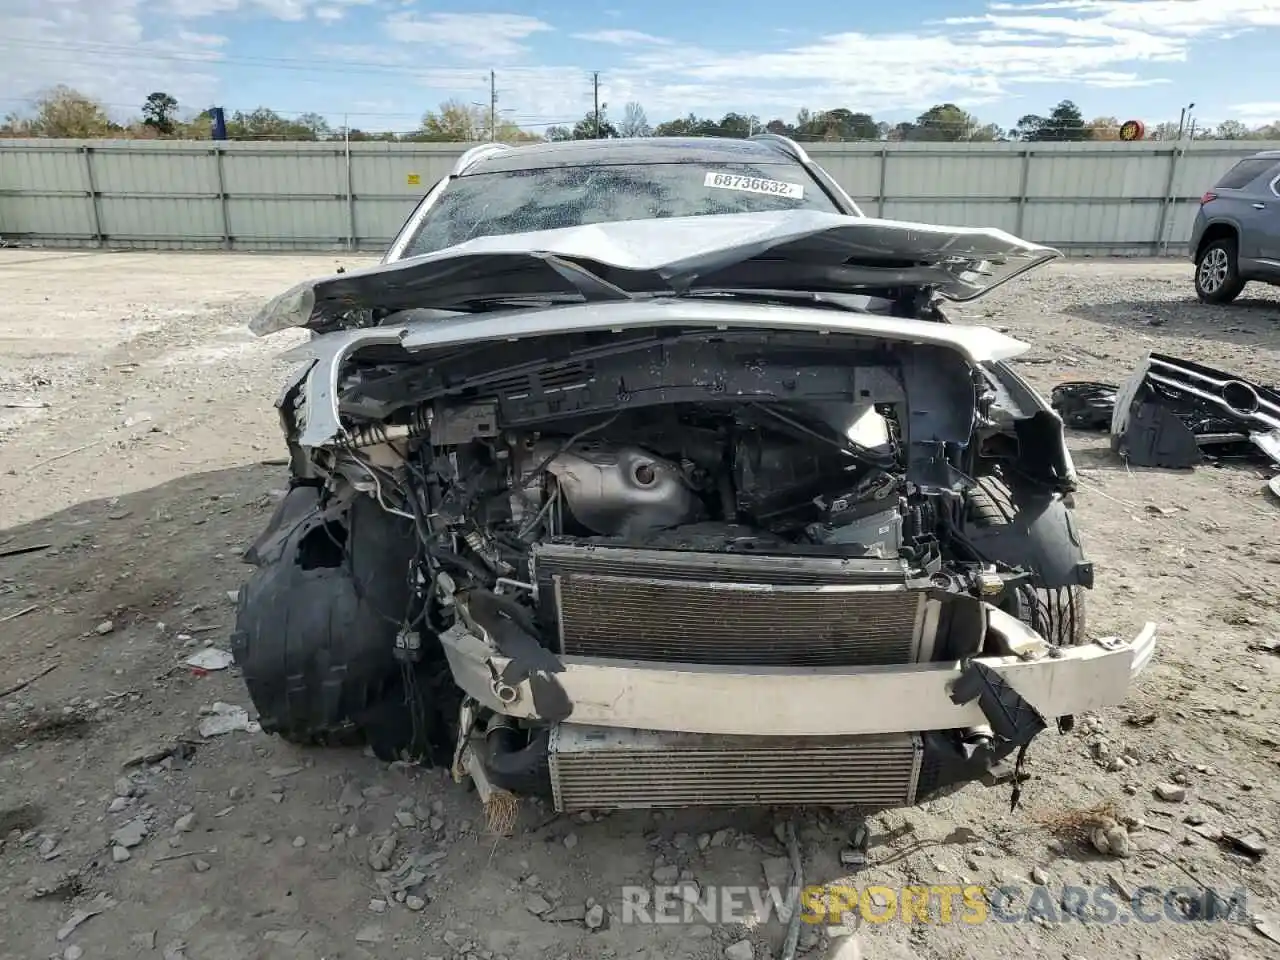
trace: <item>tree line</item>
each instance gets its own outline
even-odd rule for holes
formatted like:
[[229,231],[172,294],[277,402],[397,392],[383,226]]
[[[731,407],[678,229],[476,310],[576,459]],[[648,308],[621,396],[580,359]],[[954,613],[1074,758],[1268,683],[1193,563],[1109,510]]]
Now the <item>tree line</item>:
[[[1121,121],[1113,116],[1086,120],[1073,102],[1064,99],[1044,115],[1027,114],[1008,130],[982,120],[952,103],[936,104],[912,120],[890,124],[865,113],[842,108],[823,111],[800,110],[792,121],[731,112],[718,119],[693,114],[651,125],[640,103],[627,103],[620,120],[611,119],[606,103],[572,125],[555,125],[538,134],[496,115],[491,132],[489,111],[479,106],[451,99],[423,115],[417,128],[410,131],[386,132],[336,128],[318,112],[285,117],[266,107],[233,112],[225,116],[227,138],[234,140],[320,141],[473,142],[491,139],[507,142],[661,136],[710,136],[743,137],[766,132],[788,136],[799,141],[1045,142],[1118,140]],[[114,121],[100,102],[63,85],[39,95],[28,112],[8,115],[0,126],[0,137],[175,139],[210,139],[213,126],[208,111],[183,115],[177,100],[165,92],[152,93],[142,105],[138,118],[122,122]],[[1195,139],[1280,139],[1280,122],[1254,127],[1232,120],[1207,128],[1188,131]],[[1181,132],[1176,123],[1160,123],[1146,130],[1148,139],[1175,140]]]

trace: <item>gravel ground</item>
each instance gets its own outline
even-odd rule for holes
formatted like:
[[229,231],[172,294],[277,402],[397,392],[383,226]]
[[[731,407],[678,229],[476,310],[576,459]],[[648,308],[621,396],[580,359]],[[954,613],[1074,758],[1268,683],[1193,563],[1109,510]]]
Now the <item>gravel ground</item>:
[[[0,251],[0,551],[46,543],[49,549],[0,559],[0,689],[38,677],[0,700],[0,957],[382,958],[748,957],[773,956],[781,937],[777,921],[748,927],[624,925],[618,921],[621,886],[648,883],[658,857],[705,885],[760,884],[761,860],[782,854],[768,812],[629,814],[570,820],[527,802],[514,836],[496,841],[483,830],[477,799],[436,772],[382,764],[358,751],[307,751],[247,730],[202,739],[196,731],[202,707],[248,702],[234,669],[197,675],[180,662],[205,646],[225,647],[243,549],[265,522],[286,481],[272,403],[286,368],[273,358],[290,340],[255,341],[242,326],[256,305],[297,279],[333,270],[333,258]],[[1099,435],[1071,435],[1082,480],[1078,515],[1099,575],[1088,613],[1093,635],[1133,634],[1149,619],[1161,625],[1158,657],[1127,705],[1035,742],[1022,807],[1010,813],[1007,788],[971,787],[941,802],[875,818],[864,885],[1020,883],[1024,922],[950,923],[864,923],[858,935],[865,957],[971,958],[1037,954],[1053,957],[1233,958],[1277,956],[1280,920],[1274,850],[1246,856],[1216,837],[1254,831],[1259,849],[1278,840],[1278,658],[1265,650],[1280,637],[1280,508],[1263,489],[1266,472],[1246,465],[1181,472],[1126,469]],[[1119,379],[1151,348],[1195,359],[1268,383],[1280,382],[1280,296],[1252,287],[1233,309],[1198,305],[1184,261],[1059,263],[959,312],[1033,343],[1020,366],[1040,389],[1068,379]],[[1249,891],[1243,922],[1174,922],[1186,905],[1145,900],[1161,922],[1085,922],[1063,906],[1063,887]],[[851,819],[827,814],[802,819],[807,882],[838,881]],[[401,904],[368,853],[389,830],[426,877]],[[1106,806],[1126,828],[1128,857],[1101,856],[1071,829]],[[850,942],[812,932],[802,942],[815,956],[850,955]],[[587,930],[588,900],[606,907],[604,930]]]

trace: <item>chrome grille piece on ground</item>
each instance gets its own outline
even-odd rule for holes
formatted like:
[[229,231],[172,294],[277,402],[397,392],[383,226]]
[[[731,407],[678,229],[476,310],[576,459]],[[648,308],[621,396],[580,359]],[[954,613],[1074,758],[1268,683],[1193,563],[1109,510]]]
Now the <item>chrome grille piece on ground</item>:
[[800,666],[851,666],[901,664],[929,659],[937,607],[920,585],[908,582],[902,561],[647,550],[546,543],[533,549],[540,604],[557,630],[562,654],[692,664]]
[[871,737],[790,738],[786,737],[729,737],[630,730],[561,723],[551,731],[549,762],[556,811],[660,807],[765,805],[794,806],[813,805],[874,808],[914,804],[922,750],[918,736],[911,734]]

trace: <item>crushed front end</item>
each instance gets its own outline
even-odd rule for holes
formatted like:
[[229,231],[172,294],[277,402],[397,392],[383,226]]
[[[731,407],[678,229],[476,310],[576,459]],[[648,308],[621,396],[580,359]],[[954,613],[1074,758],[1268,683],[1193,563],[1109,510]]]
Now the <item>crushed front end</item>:
[[442,672],[458,697],[433,696],[430,708],[448,710],[454,773],[473,778],[486,798],[497,791],[550,795],[558,810],[711,805],[909,805],[962,783],[1006,774],[1038,732],[1073,715],[1118,703],[1152,654],[1152,626],[1130,641],[1088,641],[1079,594],[1093,581],[1063,495],[1074,482],[1058,419],[997,361],[1017,342],[950,324],[769,305],[686,301],[556,307],[507,317],[419,321],[325,335],[300,352],[309,362],[280,398],[296,483],[315,492],[318,510],[340,518],[355,500],[379,505],[381,517],[411,540],[403,608],[380,611],[396,623],[394,656],[405,665]]

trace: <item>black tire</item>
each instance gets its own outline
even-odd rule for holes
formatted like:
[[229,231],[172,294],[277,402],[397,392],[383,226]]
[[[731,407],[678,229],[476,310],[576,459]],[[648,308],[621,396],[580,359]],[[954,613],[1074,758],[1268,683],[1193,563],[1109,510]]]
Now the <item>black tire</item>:
[[321,522],[317,510],[310,511],[261,562],[239,593],[231,648],[264,731],[301,745],[369,745],[383,760],[438,758],[441,722],[432,705],[439,663],[425,663],[409,674],[393,654],[395,638],[409,601],[408,565],[415,549],[411,538],[371,501],[361,496],[338,524]]
[[1198,299],[1207,304],[1223,305],[1234,301],[1242,291],[1245,284],[1238,273],[1238,241],[1233,237],[1222,237],[1204,245],[1196,259],[1194,283]]
[[[1073,585],[1066,587],[1049,589],[1026,586],[1019,588],[1004,608],[1036,631],[1050,643],[1057,646],[1074,646],[1086,642],[1084,588]],[[979,527],[1004,526],[1010,524],[1018,509],[1013,493],[1005,483],[996,477],[987,476],[979,479],[977,488],[971,491],[968,500],[969,520]]]

